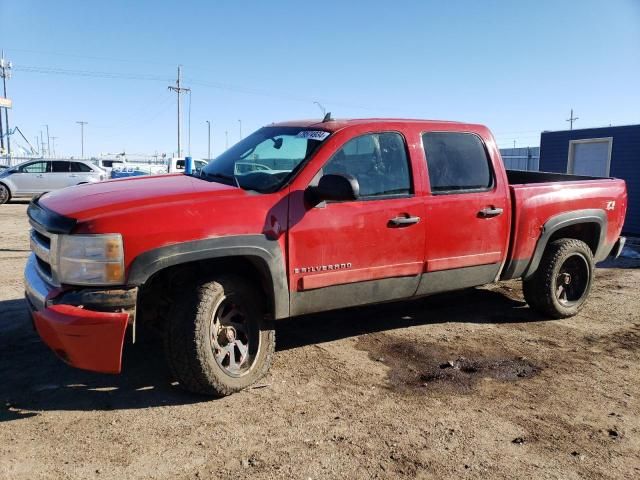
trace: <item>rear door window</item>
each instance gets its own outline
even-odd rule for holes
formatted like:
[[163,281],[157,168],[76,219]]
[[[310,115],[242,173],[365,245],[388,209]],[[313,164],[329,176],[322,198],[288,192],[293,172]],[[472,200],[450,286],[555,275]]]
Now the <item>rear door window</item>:
[[488,156],[481,140],[477,135],[469,133],[447,132],[430,132],[422,135],[423,144],[427,161],[429,179],[432,193],[436,194],[459,193],[489,190],[493,185],[493,176]]
[[53,161],[52,164],[52,169],[53,173],[68,173],[70,170],[69,162],[65,161]]

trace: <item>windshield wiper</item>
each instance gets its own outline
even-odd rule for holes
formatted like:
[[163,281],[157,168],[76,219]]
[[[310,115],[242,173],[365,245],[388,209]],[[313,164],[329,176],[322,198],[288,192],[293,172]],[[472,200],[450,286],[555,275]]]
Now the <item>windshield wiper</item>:
[[203,172],[206,178],[219,179],[225,180],[238,187],[239,188],[241,188],[237,179],[234,175],[228,175],[220,172],[212,173],[207,172]]

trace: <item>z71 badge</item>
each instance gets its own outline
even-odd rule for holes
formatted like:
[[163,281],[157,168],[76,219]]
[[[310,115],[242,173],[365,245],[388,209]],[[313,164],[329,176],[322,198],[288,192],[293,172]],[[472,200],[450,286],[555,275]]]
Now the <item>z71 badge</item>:
[[608,210],[614,210],[616,202],[614,201],[607,201],[606,208]]

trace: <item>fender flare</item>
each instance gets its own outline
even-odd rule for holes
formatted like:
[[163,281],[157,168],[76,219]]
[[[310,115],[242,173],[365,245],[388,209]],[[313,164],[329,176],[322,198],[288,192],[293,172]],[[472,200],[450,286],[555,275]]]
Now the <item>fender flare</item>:
[[141,254],[134,259],[129,270],[127,281],[127,285],[134,286],[141,286],[154,274],[168,267],[201,260],[232,257],[254,258],[262,262],[269,272],[273,291],[274,319],[285,318],[289,316],[289,292],[284,259],[281,249],[277,241],[268,239],[263,235],[236,235],[185,242],[169,245],[150,250]]
[[584,209],[563,213],[552,217],[545,222],[541,235],[537,242],[534,253],[528,266],[523,273],[522,277],[525,279],[529,278],[534,274],[538,267],[549,240],[553,234],[563,228],[574,225],[586,223],[596,223],[599,227],[599,235],[597,247],[594,256],[595,260],[599,261],[605,257],[608,252],[605,246],[608,220],[605,211],[601,209]]

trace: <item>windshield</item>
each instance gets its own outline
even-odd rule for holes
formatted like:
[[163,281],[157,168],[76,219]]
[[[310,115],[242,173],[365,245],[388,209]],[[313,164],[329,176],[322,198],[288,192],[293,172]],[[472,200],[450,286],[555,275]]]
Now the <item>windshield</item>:
[[330,134],[329,132],[299,127],[264,127],[242,140],[213,160],[197,175],[204,179],[237,186],[244,189],[266,193],[275,191],[282,187],[299,167],[316,151],[319,146]]

